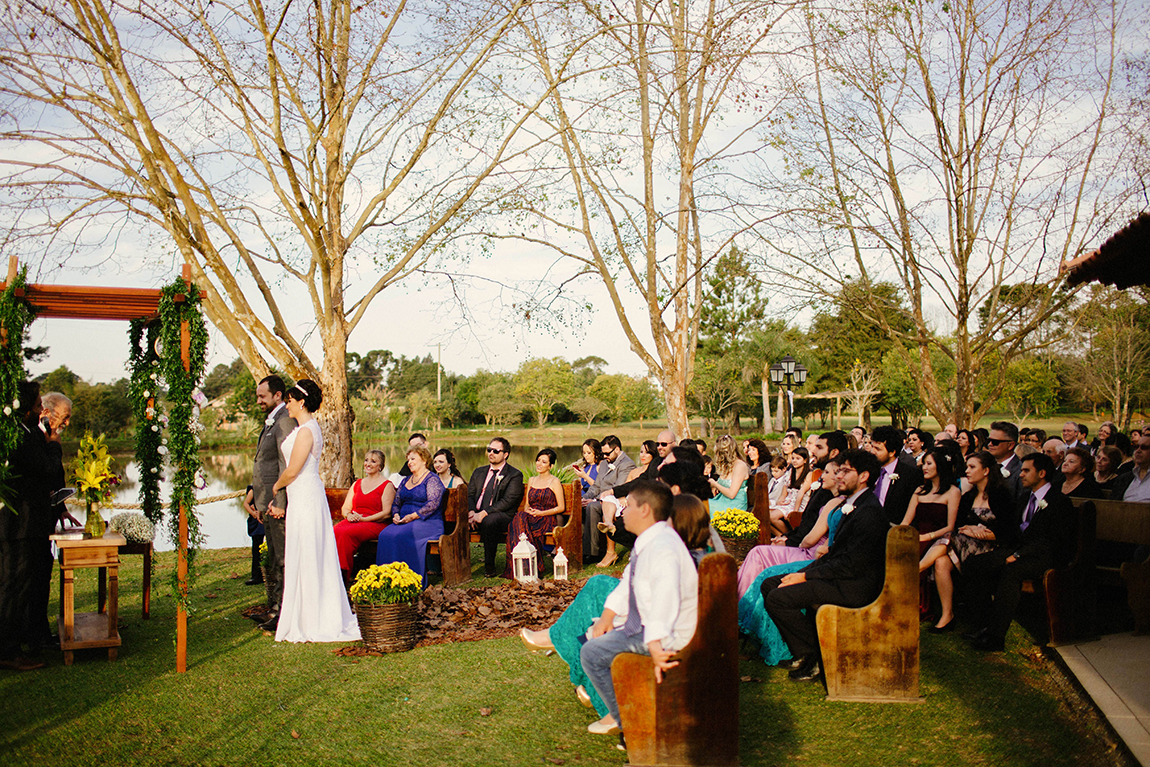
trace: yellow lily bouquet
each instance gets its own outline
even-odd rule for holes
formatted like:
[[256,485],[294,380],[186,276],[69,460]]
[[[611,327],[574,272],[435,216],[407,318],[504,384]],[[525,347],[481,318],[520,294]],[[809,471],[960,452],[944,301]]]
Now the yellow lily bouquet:
[[394,562],[384,565],[373,565],[359,572],[349,591],[349,596],[352,602],[358,605],[373,605],[409,603],[421,593],[422,577],[403,562]]
[[85,531],[95,538],[103,537],[104,531],[104,524],[98,510],[98,503],[110,501],[114,488],[120,484],[120,479],[112,470],[112,460],[105,443],[105,436],[94,437],[88,430],[81,439],[77,456],[73,463],[73,471],[78,490],[87,503],[87,515]]

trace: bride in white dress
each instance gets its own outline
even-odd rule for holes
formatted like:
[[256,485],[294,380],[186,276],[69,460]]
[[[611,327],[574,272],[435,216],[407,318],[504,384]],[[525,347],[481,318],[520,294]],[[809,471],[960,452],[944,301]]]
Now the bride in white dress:
[[274,489],[287,488],[287,514],[283,597],[275,641],[302,642],[354,641],[361,639],[357,621],[351,610],[341,576],[335,539],[323,482],[318,472],[318,463],[323,444],[322,433],[312,414],[322,403],[322,392],[314,381],[303,379],[285,393],[286,410],[300,424],[284,441],[281,447],[288,465],[275,484]]

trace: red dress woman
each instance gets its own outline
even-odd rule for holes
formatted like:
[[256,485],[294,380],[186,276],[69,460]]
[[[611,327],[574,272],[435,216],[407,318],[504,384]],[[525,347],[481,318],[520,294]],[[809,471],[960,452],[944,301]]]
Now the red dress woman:
[[370,450],[365,454],[364,467],[364,478],[355,482],[345,501],[342,512],[344,519],[334,527],[339,562],[345,582],[349,582],[353,563],[352,559],[359,546],[366,541],[376,539],[387,524],[384,520],[390,515],[396,489],[382,474],[385,459],[382,451]]

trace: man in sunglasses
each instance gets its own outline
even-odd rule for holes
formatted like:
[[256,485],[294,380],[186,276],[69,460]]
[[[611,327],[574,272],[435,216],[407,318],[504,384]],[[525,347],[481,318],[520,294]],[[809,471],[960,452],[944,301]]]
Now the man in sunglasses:
[[1016,501],[1023,497],[1025,490],[1022,486],[1020,478],[1022,463],[1015,454],[1018,438],[1018,427],[1013,423],[1004,421],[992,422],[987,443],[987,449],[999,464],[1005,482],[1011,491]]
[[484,548],[485,577],[496,577],[495,555],[499,544],[506,541],[508,527],[522,500],[525,490],[522,472],[507,463],[511,446],[508,440],[502,437],[495,437],[490,441],[486,451],[489,466],[476,468],[468,484],[468,521],[471,527],[479,532]]

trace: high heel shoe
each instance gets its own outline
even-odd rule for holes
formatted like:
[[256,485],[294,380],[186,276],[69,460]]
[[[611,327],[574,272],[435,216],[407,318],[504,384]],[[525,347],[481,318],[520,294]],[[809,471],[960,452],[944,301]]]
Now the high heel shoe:
[[949,622],[942,626],[932,626],[927,629],[928,633],[937,634],[949,633],[953,630],[955,622],[953,617]]
[[554,646],[548,641],[540,641],[537,637],[544,632],[534,632],[522,627],[520,634],[521,640],[528,649],[535,650],[553,650]]
[[616,526],[605,522],[598,522],[597,527],[598,531],[604,534],[610,535],[615,533],[616,529]]
[[618,560],[618,554],[609,554],[604,557],[604,559],[597,564],[597,567],[606,568],[614,565]]
[[589,708],[593,707],[592,701],[584,686],[582,685],[578,685],[575,690],[577,698],[582,705]]

